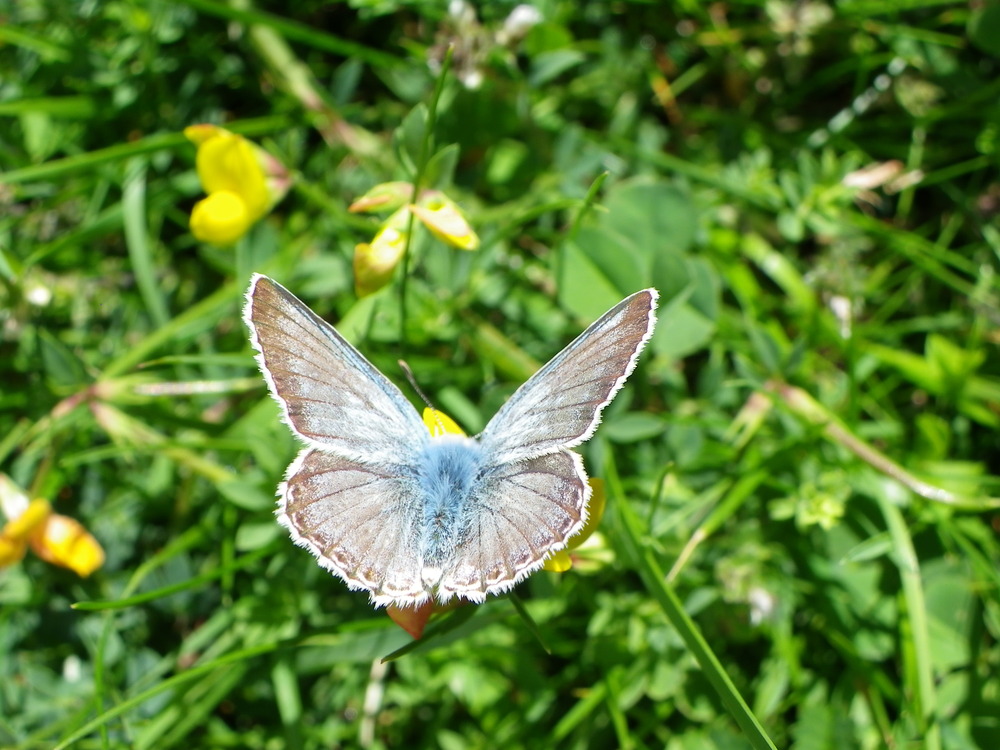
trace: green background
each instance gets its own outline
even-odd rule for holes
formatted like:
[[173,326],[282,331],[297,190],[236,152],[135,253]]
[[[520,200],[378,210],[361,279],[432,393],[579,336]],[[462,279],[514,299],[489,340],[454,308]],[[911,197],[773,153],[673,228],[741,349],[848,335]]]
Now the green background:
[[[169,748],[492,747],[626,748],[986,748],[1000,745],[1000,515],[997,511],[1000,433],[1000,180],[1000,5],[941,1],[538,2],[541,22],[516,39],[502,37],[513,2],[484,3],[461,20],[436,1],[275,2],[23,0],[0,7],[0,471],[88,527],[106,548],[107,564],[86,581],[30,556],[0,572],[0,748]],[[419,643],[295,547],[273,520],[273,491],[297,448],[256,372],[238,310],[251,270],[275,276],[339,329],[402,388],[401,355],[434,403],[474,434],[532,371],[623,295],[652,284],[661,291],[660,325],[637,370],[582,451],[591,474],[605,479],[609,509],[572,572],[535,574],[509,597],[437,615]],[[292,192],[234,248],[211,248],[190,236],[187,216],[202,196],[184,126],[221,123],[257,142],[294,171]],[[414,179],[417,171],[460,204],[484,243],[468,254],[416,232],[405,279],[360,302],[353,292],[353,247],[372,238],[379,220],[345,208],[377,182]]]

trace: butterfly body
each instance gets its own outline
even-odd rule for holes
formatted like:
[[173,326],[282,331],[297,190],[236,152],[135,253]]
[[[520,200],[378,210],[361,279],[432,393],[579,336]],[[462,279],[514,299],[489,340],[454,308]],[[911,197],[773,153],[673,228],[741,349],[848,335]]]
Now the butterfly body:
[[445,435],[433,439],[424,447],[419,476],[419,492],[415,500],[423,509],[423,531],[420,546],[425,567],[439,568],[446,564],[449,556],[461,538],[469,533],[469,525],[475,511],[475,499],[470,492],[479,479],[482,468],[482,452],[480,444],[474,439],[456,435]]
[[321,564],[355,589],[367,589],[376,605],[416,605],[433,596],[444,602],[455,596],[481,603],[487,594],[504,592],[536,569],[585,525],[590,489],[580,455],[570,449],[592,436],[603,410],[626,380],[655,325],[656,290],[635,293],[611,309],[516,391],[476,439],[450,434],[433,438],[405,396],[332,327],[284,288],[262,275],[254,275],[243,312],[262,373],[290,428],[307,445],[289,468],[279,491],[278,519],[296,543],[309,549]]

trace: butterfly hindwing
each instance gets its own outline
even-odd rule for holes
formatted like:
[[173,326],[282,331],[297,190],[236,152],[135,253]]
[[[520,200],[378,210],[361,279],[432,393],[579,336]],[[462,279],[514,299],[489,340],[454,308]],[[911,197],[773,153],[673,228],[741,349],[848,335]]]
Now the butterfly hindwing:
[[569,451],[561,450],[545,456],[518,462],[496,465],[481,479],[469,497],[469,519],[464,533],[438,585],[438,597],[445,600],[454,595],[481,602],[487,594],[505,591],[542,565],[550,553],[564,547],[568,538],[577,533],[586,521],[586,508],[590,493],[580,455]]
[[421,526],[416,482],[411,470],[398,466],[378,467],[307,447],[289,468],[287,479],[280,488],[278,521],[288,529],[296,543],[309,549],[323,566],[345,580],[351,588],[367,588],[376,604],[395,602],[419,603],[429,597],[421,580],[420,538]]

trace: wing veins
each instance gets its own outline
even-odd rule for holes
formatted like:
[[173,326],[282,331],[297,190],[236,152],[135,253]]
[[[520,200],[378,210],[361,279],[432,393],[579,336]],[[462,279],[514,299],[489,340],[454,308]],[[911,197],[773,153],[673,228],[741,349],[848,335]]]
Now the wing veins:
[[[336,497],[344,492],[349,492],[363,488],[382,480],[377,478],[343,487],[336,490],[320,495],[309,501],[295,501],[294,499],[290,505],[294,508],[308,507],[318,502]],[[299,502],[307,502],[307,505],[300,505]],[[316,476],[319,474],[309,475]]]
[[[571,506],[568,508],[561,503],[552,499],[551,496],[546,495],[524,484],[522,484],[511,479],[507,479],[511,484],[529,493],[546,501],[550,502],[566,512],[577,521],[581,518],[579,512],[574,515],[569,513],[570,508],[576,509]],[[556,531],[543,522],[541,523],[554,532]],[[552,476],[557,476],[559,475],[552,474]]]
[[591,404],[602,403],[605,399],[594,399],[590,400],[574,402],[553,407],[533,409],[533,413],[548,413],[560,411],[574,407],[587,405]]

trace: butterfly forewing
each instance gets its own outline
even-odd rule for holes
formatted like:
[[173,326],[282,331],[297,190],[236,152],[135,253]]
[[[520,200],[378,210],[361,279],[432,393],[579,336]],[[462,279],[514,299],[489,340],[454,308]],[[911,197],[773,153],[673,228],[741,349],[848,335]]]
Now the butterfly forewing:
[[639,353],[651,335],[655,324],[656,290],[648,289],[631,295],[606,313],[519,388],[488,424],[481,437],[485,450],[498,462],[511,462],[539,456],[580,444],[591,436],[599,423],[601,412],[619,390],[635,366]]
[[283,287],[266,277],[255,275],[247,295],[244,317],[252,333],[251,342],[258,353],[258,362],[273,395],[283,407],[287,422],[298,435],[316,448],[350,458],[373,462],[405,463],[415,461],[421,445],[429,439],[429,435],[416,411],[399,390],[334,329]]

